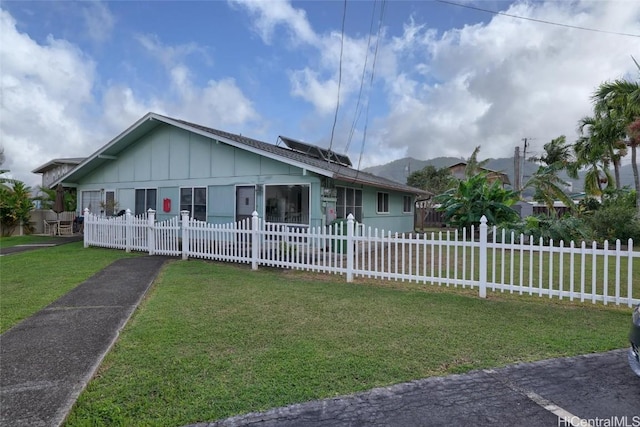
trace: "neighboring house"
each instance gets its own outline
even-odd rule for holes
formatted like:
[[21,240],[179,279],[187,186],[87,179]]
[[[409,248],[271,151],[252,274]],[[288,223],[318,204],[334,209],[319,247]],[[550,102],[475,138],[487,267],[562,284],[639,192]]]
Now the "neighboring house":
[[[511,185],[510,181],[507,174],[497,171],[492,170],[485,168],[478,168],[482,171],[488,172],[487,178],[489,183],[492,183],[496,181],[501,181],[503,187],[506,185]],[[466,178],[465,171],[467,164],[466,162],[460,162],[449,166],[449,169],[452,175],[459,179],[463,180]]]
[[93,212],[110,215],[128,207],[136,216],[154,208],[160,221],[178,215],[181,210],[189,210],[191,217],[212,223],[227,223],[250,217],[254,210],[267,221],[300,226],[319,226],[352,213],[358,221],[371,226],[399,232],[413,230],[415,196],[424,195],[424,191],[353,169],[348,158],[318,147],[283,137],[279,139],[285,146],[279,146],[153,113],[149,113],[54,183],[77,188],[79,213],[87,207]]
[[83,161],[86,159],[84,158],[62,158],[52,160],[41,166],[33,170],[31,173],[42,174],[42,181],[41,188],[51,188],[53,184]]

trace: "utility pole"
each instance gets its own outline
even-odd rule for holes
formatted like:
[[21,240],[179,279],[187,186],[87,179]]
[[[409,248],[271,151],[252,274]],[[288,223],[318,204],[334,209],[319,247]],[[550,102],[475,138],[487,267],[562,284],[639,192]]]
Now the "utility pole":
[[521,172],[520,178],[519,179],[521,184],[523,186],[525,174],[524,176],[526,164],[525,162],[527,161],[526,155],[528,146],[528,137],[527,139],[526,137],[522,139],[524,143],[524,146],[522,160],[522,166],[520,170]]
[[514,155],[514,188],[517,192],[521,190],[521,183],[520,178],[521,174],[520,169],[520,147],[516,145]]

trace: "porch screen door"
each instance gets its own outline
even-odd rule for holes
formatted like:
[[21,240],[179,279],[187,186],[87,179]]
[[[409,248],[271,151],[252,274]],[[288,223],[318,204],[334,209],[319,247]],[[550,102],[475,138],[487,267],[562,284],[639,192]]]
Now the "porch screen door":
[[241,221],[247,218],[251,218],[252,214],[255,210],[255,186],[237,186],[236,189],[236,221]]

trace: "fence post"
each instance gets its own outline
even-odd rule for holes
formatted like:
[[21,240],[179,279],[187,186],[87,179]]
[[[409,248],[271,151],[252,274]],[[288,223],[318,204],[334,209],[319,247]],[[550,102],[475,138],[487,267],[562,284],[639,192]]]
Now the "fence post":
[[88,248],[89,246],[89,235],[90,227],[86,227],[87,225],[87,221],[89,217],[89,209],[85,207],[83,214],[83,225],[82,223],[83,230],[83,234],[84,248]]
[[181,219],[182,243],[182,260],[188,260],[189,244],[189,237],[190,239],[188,227],[189,223],[189,210],[184,210],[180,211]]
[[487,247],[488,235],[487,231],[488,229],[486,216],[483,215],[480,220],[479,233],[479,296],[482,298],[486,298],[487,274]]
[[347,234],[346,238],[347,254],[347,269],[346,276],[347,282],[353,282],[354,256],[354,239],[353,241],[354,233],[354,216],[350,213],[347,217]]
[[131,222],[132,218],[130,209],[126,209],[125,214],[125,224],[126,222],[125,229],[125,249],[127,253],[131,252],[132,236],[132,231]]
[[147,213],[148,215],[148,225],[147,229],[148,237],[148,243],[149,255],[154,255],[155,249],[155,210],[149,209]]
[[258,268],[259,249],[260,241],[260,236],[258,232],[259,220],[257,211],[252,212],[251,235],[251,266],[252,270],[257,270]]

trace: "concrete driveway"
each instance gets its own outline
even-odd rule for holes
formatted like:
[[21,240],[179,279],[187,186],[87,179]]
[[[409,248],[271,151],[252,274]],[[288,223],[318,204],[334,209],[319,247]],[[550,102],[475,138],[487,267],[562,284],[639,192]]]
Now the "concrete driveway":
[[260,413],[254,413],[215,422],[197,424],[198,427],[231,426],[396,426],[617,426],[625,427],[640,426],[640,379],[633,374],[627,364],[626,350],[616,350],[611,352],[514,365],[498,369],[475,371],[467,374],[425,379],[373,390],[359,394],[293,405]]

